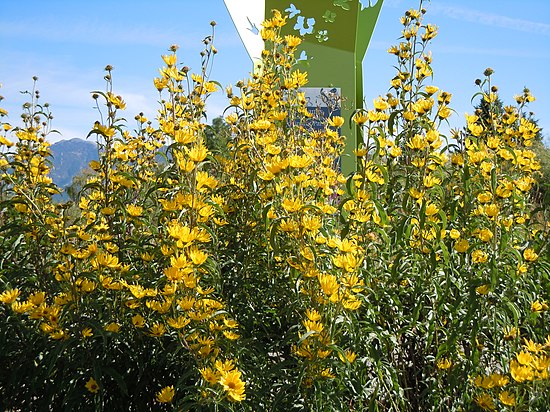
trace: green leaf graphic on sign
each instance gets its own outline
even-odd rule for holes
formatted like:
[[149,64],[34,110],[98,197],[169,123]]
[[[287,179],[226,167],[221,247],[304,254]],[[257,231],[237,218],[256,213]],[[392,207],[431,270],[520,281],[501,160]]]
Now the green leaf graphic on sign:
[[329,23],[333,23],[335,21],[336,17],[336,13],[333,12],[329,10],[326,10],[323,16],[322,16],[325,22]]
[[338,6],[345,10],[350,10],[350,6],[348,3],[352,0],[334,0],[333,4],[335,5],[333,6]]
[[326,42],[328,39],[328,31],[326,30],[319,30],[317,34],[316,35],[317,40],[320,42]]

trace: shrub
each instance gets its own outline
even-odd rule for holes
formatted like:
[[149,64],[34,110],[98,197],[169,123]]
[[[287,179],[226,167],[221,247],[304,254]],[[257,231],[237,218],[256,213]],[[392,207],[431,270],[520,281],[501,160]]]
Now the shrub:
[[261,35],[267,43],[260,72],[226,90],[229,100],[221,148],[204,121],[206,98],[220,87],[207,76],[214,52],[213,35],[206,38],[202,71],[193,75],[178,62],[175,45],[163,58],[165,65],[154,82],[161,96],[157,124],[138,114],[134,132],[130,132],[121,116],[125,101],[113,91],[112,68],[106,67],[106,90],[93,92],[100,116],[89,135],[96,137],[101,156],[89,165],[93,172],[77,196],[78,206],[51,202],[58,190],[49,178],[49,110],[32,92],[19,128],[3,123],[0,191],[1,307],[2,372],[0,382],[5,409],[186,410],[438,410],[544,408],[547,404],[549,364],[547,224],[543,213],[533,216],[530,196],[540,165],[530,147],[538,127],[521,113],[532,96],[526,91],[517,105],[497,110],[490,68],[478,83],[488,115],[466,115],[466,128],[446,136],[441,132],[451,113],[451,94],[432,85],[431,55],[426,50],[438,29],[423,22],[424,9],[405,13],[402,42],[388,50],[398,59],[389,94],[376,99],[372,110],[357,110],[352,119],[364,137],[356,151],[358,171],[344,177],[337,166],[345,138],[339,129],[348,119],[329,117],[323,130],[314,130],[301,88],[307,83],[307,73],[296,70],[294,55],[302,39],[279,34],[287,19],[278,11],[264,23]]

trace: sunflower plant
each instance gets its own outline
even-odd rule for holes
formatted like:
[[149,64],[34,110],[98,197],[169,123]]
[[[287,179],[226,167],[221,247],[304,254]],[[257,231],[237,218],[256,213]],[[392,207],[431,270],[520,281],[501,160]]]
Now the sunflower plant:
[[[548,233],[547,212],[534,207],[532,196],[541,166],[531,148],[539,127],[523,113],[534,98],[526,88],[513,105],[502,106],[491,68],[476,82],[483,108],[466,114],[464,128],[448,131],[452,94],[434,85],[430,43],[437,35],[437,27],[424,23],[425,8],[405,12],[400,42],[387,51],[397,59],[387,94],[345,119],[334,113],[323,119],[307,107],[303,89],[309,78],[297,63],[302,37],[281,34],[288,17],[276,10],[259,31],[267,47],[250,77],[225,88],[224,136],[215,144],[205,116],[208,97],[223,87],[208,77],[215,53],[214,32],[204,40],[201,69],[194,74],[180,61],[175,44],[162,59],[164,65],[152,83],[159,93],[159,109],[155,118],[138,113],[132,127],[124,116],[125,100],[115,92],[113,67],[105,67],[105,88],[92,92],[98,116],[88,136],[97,142],[98,159],[73,203],[54,200],[61,190],[50,179],[51,156],[48,140],[52,116],[35,87],[28,95],[19,127],[10,125],[2,108],[0,172],[0,342],[2,346],[0,384],[4,409],[132,410],[367,410],[390,411],[437,410],[540,410],[547,405],[550,366]],[[361,131],[362,141],[356,151],[358,170],[344,177],[339,166],[346,138],[340,127],[349,120]]]

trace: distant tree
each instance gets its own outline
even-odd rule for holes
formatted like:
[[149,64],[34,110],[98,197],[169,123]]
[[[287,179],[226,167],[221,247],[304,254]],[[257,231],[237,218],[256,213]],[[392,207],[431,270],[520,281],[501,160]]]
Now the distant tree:
[[[536,154],[541,165],[540,174],[537,185],[533,190],[533,198],[539,205],[545,209],[550,209],[550,149],[545,146],[543,139],[543,129],[539,128],[533,140],[533,144],[531,148]],[[493,115],[502,116],[505,111],[504,104],[499,98],[491,104],[487,102],[484,98],[481,98],[479,103],[475,108],[475,114],[485,121],[486,125],[489,126],[491,121],[491,110]],[[538,119],[534,119],[534,112],[525,112],[521,114],[531,121],[538,127]]]
[[550,149],[546,147],[542,140],[536,140],[533,145],[532,149],[536,154],[541,165],[541,169],[540,171],[541,175],[539,179],[538,184],[535,190],[534,196],[537,202],[545,209],[550,209]]
[[206,140],[206,144],[209,150],[216,155],[220,155],[224,156],[227,155],[227,144],[231,137],[231,128],[220,115],[212,120],[212,124],[207,126],[205,130]]
[[65,191],[69,199],[74,203],[78,203],[79,199],[79,195],[82,189],[87,182],[90,177],[94,172],[89,168],[84,168],[79,174],[75,175],[72,179],[71,184],[65,187]]
[[492,110],[494,115],[500,115],[504,113],[504,105],[501,99],[497,97],[496,102],[490,103],[482,97],[479,103],[475,108],[475,113],[481,118],[487,122],[491,121],[490,120],[490,111]]

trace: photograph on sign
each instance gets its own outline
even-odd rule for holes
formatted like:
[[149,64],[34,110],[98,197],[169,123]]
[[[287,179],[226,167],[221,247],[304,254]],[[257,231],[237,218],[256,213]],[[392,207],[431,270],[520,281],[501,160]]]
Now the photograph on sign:
[[299,90],[304,93],[307,109],[313,116],[310,120],[309,125],[315,130],[324,130],[327,118],[341,115],[341,89],[334,87],[306,87]]

